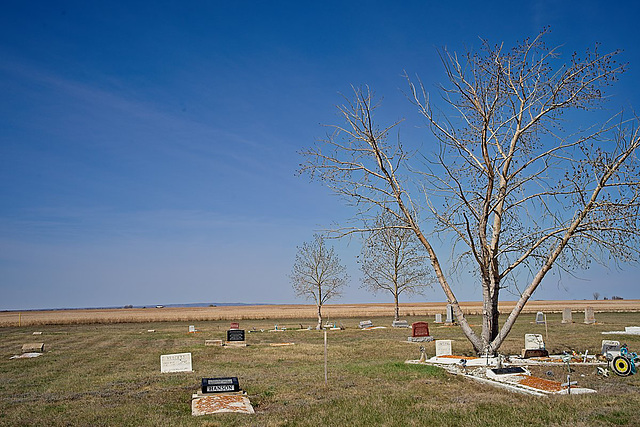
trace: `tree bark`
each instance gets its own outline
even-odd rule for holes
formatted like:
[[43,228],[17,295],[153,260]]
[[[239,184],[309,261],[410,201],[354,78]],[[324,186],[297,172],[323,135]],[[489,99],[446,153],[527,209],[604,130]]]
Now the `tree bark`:
[[316,328],[317,330],[321,330],[322,328],[322,315],[321,311],[322,305],[319,304],[317,307],[318,311],[317,313],[318,317],[318,322]]

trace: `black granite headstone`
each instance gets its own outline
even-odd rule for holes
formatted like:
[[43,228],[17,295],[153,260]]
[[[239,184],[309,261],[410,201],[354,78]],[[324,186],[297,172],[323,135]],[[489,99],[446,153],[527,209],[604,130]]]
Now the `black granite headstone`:
[[202,378],[202,393],[215,393],[232,392],[236,392],[240,391],[239,383],[237,377],[226,377],[224,378]]
[[245,341],[245,330],[238,329],[234,329],[232,330],[228,330],[227,333],[227,341],[233,342],[244,341]]

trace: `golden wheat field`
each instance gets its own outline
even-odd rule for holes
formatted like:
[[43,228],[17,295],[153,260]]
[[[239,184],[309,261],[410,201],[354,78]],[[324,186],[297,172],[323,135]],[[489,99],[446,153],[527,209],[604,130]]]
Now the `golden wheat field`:
[[[122,323],[137,322],[188,321],[270,319],[315,319],[317,309],[314,305],[295,304],[291,305],[257,305],[235,306],[140,308],[102,309],[45,310],[37,311],[0,311],[0,326],[19,326],[53,324]],[[529,301],[524,309],[523,313],[534,313],[540,311],[547,313],[561,312],[565,308],[570,308],[575,312],[583,312],[586,306],[592,306],[595,312],[640,312],[640,300],[567,300],[565,301]],[[369,304],[332,304],[323,306],[323,315],[326,319],[350,317],[357,318],[388,316],[393,315],[393,304],[381,303]],[[401,316],[422,316],[445,312],[446,302],[401,303],[400,312]],[[479,314],[481,310],[481,302],[462,302],[461,307],[466,314]],[[514,307],[515,302],[500,302],[500,312],[507,313]]]

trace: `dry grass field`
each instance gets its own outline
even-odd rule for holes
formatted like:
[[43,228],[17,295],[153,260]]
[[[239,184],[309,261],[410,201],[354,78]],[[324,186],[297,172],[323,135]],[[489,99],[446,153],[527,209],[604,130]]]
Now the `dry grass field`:
[[[189,321],[242,320],[281,319],[314,319],[316,311],[315,305],[267,305],[245,306],[142,308],[120,309],[84,309],[72,310],[8,311],[0,312],[0,326],[60,324],[123,323],[138,322]],[[640,312],[640,300],[582,300],[580,301],[531,301],[525,306],[524,313],[534,313],[541,311],[548,313],[560,313],[565,308],[584,312],[585,307],[592,306],[596,312]],[[332,304],[324,306],[323,313],[327,319],[387,316],[393,312],[393,304]],[[401,316],[432,316],[437,313],[444,313],[446,304],[442,302],[422,303],[401,304]],[[461,305],[466,314],[479,314],[481,310],[481,302],[463,302]],[[515,303],[507,301],[500,304],[500,309],[503,314],[511,310]]]
[[[330,319],[347,327],[340,331],[329,331],[329,381],[325,386],[323,370],[324,353],[323,332],[296,329],[301,325],[313,324],[313,309],[299,318],[281,316],[240,320],[238,316],[273,316],[272,307],[245,308],[216,310],[215,316],[233,316],[247,332],[247,348],[229,348],[204,346],[205,339],[223,339],[230,320],[167,321],[166,315],[199,316],[215,314],[189,309],[157,309],[138,310],[163,320],[138,319],[130,323],[112,313],[102,325],[88,318],[50,318],[51,324],[40,318],[41,323],[18,326],[0,326],[0,426],[42,425],[53,426],[492,426],[640,426],[640,376],[601,378],[593,368],[575,368],[572,376],[582,386],[597,389],[596,395],[545,397],[537,398],[518,394],[465,380],[433,367],[406,365],[405,360],[419,358],[419,344],[407,343],[407,329],[358,330],[357,325],[361,317],[371,318],[375,325],[391,325],[392,316],[374,316],[376,305],[342,317],[332,312]],[[562,314],[552,312],[554,306],[530,306],[528,311],[546,310],[549,328],[535,324],[533,314],[523,314],[500,350],[508,355],[521,352],[524,333],[540,333],[547,337],[547,349],[556,354],[567,350],[598,352],[602,338],[624,340],[634,352],[640,349],[640,336],[601,335],[602,331],[623,330],[625,326],[640,325],[640,312],[620,312],[614,307],[605,308],[591,301],[596,310],[596,325],[582,324],[578,302],[569,302],[574,309],[574,324],[561,324]],[[202,377],[237,376],[257,412],[253,415],[226,414],[192,417],[190,407],[191,394],[197,391]],[[472,355],[472,349],[458,327],[430,324],[431,335],[438,339],[452,339],[455,354]],[[160,355],[192,352],[194,372],[160,373]],[[45,342],[45,354],[33,359],[10,359],[27,342]],[[566,380],[566,367],[538,368],[536,374],[559,381]],[[428,311],[439,307],[411,306],[416,314],[403,316],[410,322],[433,319]],[[288,326],[287,331],[269,332],[275,324]],[[292,346],[272,347],[270,343],[294,342]],[[426,344],[428,356],[434,355],[434,343]],[[196,326],[199,333],[187,334],[190,323]],[[478,325],[481,317],[471,315],[471,324]]]

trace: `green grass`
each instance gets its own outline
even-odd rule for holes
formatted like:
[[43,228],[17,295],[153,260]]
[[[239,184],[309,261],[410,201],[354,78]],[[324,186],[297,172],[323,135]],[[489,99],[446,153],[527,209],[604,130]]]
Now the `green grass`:
[[[357,330],[358,319],[331,319],[346,324],[346,331],[329,331],[329,381],[325,386],[323,333],[317,331],[247,332],[248,348],[205,347],[204,339],[223,338],[229,322],[194,322],[201,333],[187,335],[188,322],[20,327],[0,328],[0,425],[211,426],[457,426],[461,424],[483,426],[599,426],[640,425],[640,376],[599,378],[592,369],[577,369],[573,376],[581,385],[598,389],[597,395],[538,398],[511,393],[453,376],[438,368],[404,364],[405,359],[418,359],[420,345],[405,342],[409,331],[391,328],[367,331]],[[620,330],[629,325],[640,325],[640,313],[597,313],[598,325],[561,325],[561,314],[548,314],[548,347],[553,353],[568,350],[597,352],[602,339],[618,339],[629,344],[631,351],[640,351],[640,336],[621,337],[600,335],[601,331]],[[237,376],[256,410],[256,415],[224,414],[200,417],[191,417],[190,395],[198,390],[201,377]],[[544,326],[533,324],[534,315],[523,315],[501,350],[508,353],[520,353],[525,332],[546,334]],[[160,354],[192,352],[194,373],[160,373]],[[431,334],[438,339],[453,339],[454,353],[471,355],[472,351],[458,327],[447,327],[430,324]],[[47,353],[36,359],[8,360],[26,342],[45,342]],[[310,320],[266,321],[241,321],[243,329],[271,329],[275,323],[292,327]],[[555,380],[564,380],[566,373],[563,367],[538,369],[541,376],[549,373]],[[391,324],[391,318],[373,318],[375,325]],[[295,342],[294,346],[270,347],[268,343]],[[425,344],[429,356],[434,354],[434,343]],[[32,336],[34,330],[44,331],[42,336]],[[471,318],[472,324],[479,324],[479,318]],[[408,318],[409,322],[427,319]]]

